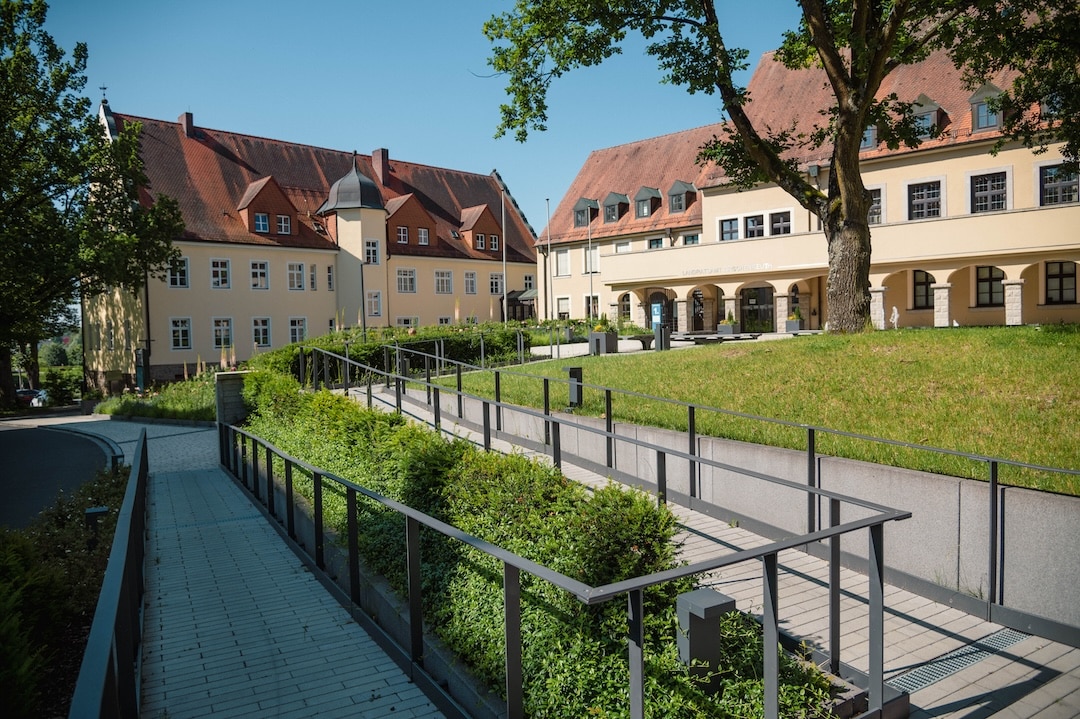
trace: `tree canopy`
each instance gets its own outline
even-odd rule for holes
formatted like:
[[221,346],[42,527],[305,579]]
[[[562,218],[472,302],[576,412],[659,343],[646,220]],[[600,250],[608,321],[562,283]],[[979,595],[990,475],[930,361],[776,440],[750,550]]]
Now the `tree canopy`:
[[[1018,80],[991,101],[1003,118],[1003,139],[1017,140],[1039,152],[1062,140],[1068,169],[1075,168],[1080,145],[1080,6],[1055,0],[797,0],[803,13],[799,27],[789,30],[775,58],[789,68],[818,67],[824,72],[835,100],[818,126],[807,132],[756,126],[745,109],[751,99],[733,77],[746,67],[747,51],[728,43],[714,0],[517,0],[514,10],[492,17],[483,28],[494,47],[488,63],[507,78],[508,103],[502,105],[498,136],[511,132],[521,142],[532,132],[547,129],[547,90],[555,79],[576,68],[596,65],[620,51],[629,32],[643,35],[667,82],[685,87],[690,93],[720,94],[726,116],[725,132],[701,149],[700,160],[716,162],[741,187],[772,181],[820,219],[829,243],[829,273],[827,287],[830,330],[861,331],[869,318],[870,229],[866,219],[870,201],[860,174],[859,150],[864,130],[873,124],[888,147],[917,147],[920,141],[912,103],[878,95],[884,79],[896,68],[923,60],[933,51],[947,51],[974,90],[1004,68],[1019,71]],[[830,153],[828,188],[819,190],[799,168],[797,158],[820,148]]]
[[177,254],[170,241],[184,229],[177,204],[168,198],[140,202],[139,192],[145,181],[138,155],[138,126],[126,127],[111,141],[90,109],[90,100],[80,95],[84,87],[87,47],[79,42],[68,57],[44,29],[48,5],[42,0],[1,0],[0,5],[0,285],[0,406],[13,403],[12,351],[15,346],[34,346],[40,338],[52,336],[80,295],[99,293],[111,286],[139,290],[149,277],[159,276]]

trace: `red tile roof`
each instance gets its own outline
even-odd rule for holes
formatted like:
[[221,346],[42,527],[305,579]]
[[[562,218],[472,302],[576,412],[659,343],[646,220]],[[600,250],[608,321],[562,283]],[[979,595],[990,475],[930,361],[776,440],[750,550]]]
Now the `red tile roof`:
[[[332,249],[337,245],[314,228],[315,213],[326,199],[331,185],[349,171],[354,153],[327,149],[194,126],[190,137],[185,135],[183,124],[113,113],[119,127],[128,122],[142,123],[141,150],[150,196],[167,195],[178,200],[186,226],[183,240]],[[496,173],[485,175],[389,159],[389,176],[378,178],[369,155],[356,155],[358,170],[374,181],[388,207],[395,199],[413,193],[436,223],[436,236],[428,247],[414,247],[410,253],[452,257],[473,256],[473,250],[451,236],[461,225],[463,209],[488,204],[496,218],[500,218],[501,182]],[[238,213],[272,177],[296,209],[298,223],[293,235],[280,237],[248,232]],[[507,227],[502,231],[507,243],[507,261],[535,263],[534,233],[507,196]],[[496,259],[489,254],[476,253],[477,258]]]
[[[587,228],[573,228],[573,207],[582,196],[603,202],[612,191],[632,197],[642,187],[658,187],[663,195],[676,180],[691,182],[699,189],[726,184],[727,178],[723,170],[711,163],[699,167],[696,160],[698,149],[715,136],[722,136],[723,124],[719,123],[592,152],[555,210],[550,221],[552,243],[581,241],[587,237]],[[918,150],[902,148],[893,152],[881,145],[860,155],[864,159],[903,154],[998,137],[997,132],[972,133],[970,98],[975,94],[964,85],[961,75],[944,52],[936,52],[919,64],[902,66],[886,77],[877,97],[896,93],[900,101],[914,101],[923,93],[943,108],[947,119],[938,138],[923,141]],[[770,127],[776,131],[794,126],[806,134],[824,120],[820,112],[836,102],[822,69],[790,70],[774,60],[774,53],[765,53],[747,86],[751,100],[746,109],[759,128]],[[603,208],[591,224],[593,238],[648,232],[660,232],[701,222],[700,197],[682,213],[668,213],[668,198],[664,195],[661,210],[648,219],[635,219],[633,204],[618,223],[603,223]],[[795,154],[802,164],[828,164],[831,153],[827,147]],[[992,84],[1001,89],[1009,87],[1016,74],[1007,70],[992,79]],[[547,243],[547,229],[539,234],[538,246]]]

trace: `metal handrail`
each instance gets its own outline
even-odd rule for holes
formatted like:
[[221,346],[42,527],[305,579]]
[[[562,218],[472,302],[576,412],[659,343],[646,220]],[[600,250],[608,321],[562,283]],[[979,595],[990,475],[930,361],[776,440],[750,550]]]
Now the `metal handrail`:
[[145,554],[144,535],[146,524],[146,490],[148,474],[147,436],[143,428],[138,439],[128,484],[118,517],[112,547],[69,711],[69,719],[96,719],[100,717],[139,717],[139,683],[137,673],[142,633],[141,608],[143,593],[143,562]]
[[[865,529],[870,533],[868,699],[871,710],[883,708],[884,523],[909,518],[912,514],[855,498],[726,465],[699,457],[695,461],[782,484],[814,496],[828,499],[831,510],[831,526],[756,548],[594,588],[472,535],[290,455],[246,430],[230,425],[221,425],[222,465],[273,512],[274,481],[271,454],[285,462],[285,496],[292,498],[292,467],[298,467],[312,474],[314,486],[315,564],[324,568],[322,532],[323,527],[322,480],[334,481],[346,490],[350,585],[354,602],[359,600],[359,564],[356,546],[356,497],[361,494],[405,516],[411,646],[410,659],[421,668],[423,659],[418,528],[423,525],[484,552],[503,563],[507,658],[507,709],[509,717],[520,717],[524,714],[521,682],[520,572],[524,571],[560,587],[586,605],[596,605],[626,594],[628,607],[631,718],[644,717],[643,631],[642,618],[644,590],[651,586],[753,560],[762,561],[764,642],[773,647],[778,640],[777,559],[781,551],[828,539],[830,550],[829,618],[830,622],[829,665],[836,672],[840,664],[839,564],[841,535]],[[323,354],[324,383],[328,371],[325,363],[331,358],[368,372],[368,402],[372,378],[382,375],[397,386],[399,411],[401,385],[407,378],[358,363],[326,350],[313,349]],[[778,716],[778,666],[767,658],[765,670],[766,716],[772,719]],[[877,513],[872,516],[841,524],[839,518],[842,501]],[[572,425],[590,431],[605,432],[561,418],[542,415],[555,426]],[[291,537],[294,524],[292,502],[287,500],[286,521]],[[265,454],[265,476],[261,481],[258,470],[260,447]],[[490,443],[490,423],[485,421],[485,447]],[[478,397],[485,405],[486,421],[489,405],[504,406]],[[261,497],[260,482],[265,481],[265,501]],[[249,441],[251,481],[248,485]],[[693,456],[673,451],[676,456]]]

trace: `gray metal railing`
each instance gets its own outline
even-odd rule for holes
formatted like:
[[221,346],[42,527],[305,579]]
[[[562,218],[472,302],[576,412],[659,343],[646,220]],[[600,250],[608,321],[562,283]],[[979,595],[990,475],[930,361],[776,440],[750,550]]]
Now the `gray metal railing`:
[[146,492],[148,469],[146,429],[142,429],[137,443],[129,480],[118,518],[112,546],[97,605],[69,711],[69,719],[96,719],[100,717],[139,717],[139,679],[137,673],[142,633],[141,606],[144,588],[143,584],[144,536],[146,524]]
[[[321,568],[325,567],[323,531],[323,482],[333,482],[345,490],[347,507],[349,581],[354,601],[359,587],[359,562],[356,544],[356,499],[361,494],[405,516],[411,645],[408,651],[411,661],[421,668],[423,655],[418,528],[422,525],[488,554],[503,563],[506,637],[507,712],[511,718],[523,716],[523,690],[521,685],[520,572],[526,572],[560,587],[588,606],[626,595],[629,625],[628,644],[630,715],[635,719],[644,717],[644,693],[642,599],[645,588],[754,560],[762,562],[764,646],[776,646],[779,640],[777,584],[778,555],[782,551],[821,541],[830,547],[829,628],[828,664],[836,674],[840,668],[840,536],[866,530],[871,570],[868,575],[868,687],[869,717],[884,707],[885,696],[883,660],[884,604],[884,523],[910,518],[910,513],[825,490],[633,440],[637,444],[655,449],[662,464],[668,454],[781,485],[829,504],[830,524],[780,541],[648,575],[594,588],[459,530],[425,514],[294,457],[239,427],[221,424],[221,464],[277,517],[273,498],[277,487],[273,472],[273,456],[284,462],[285,526],[295,539],[292,472],[296,466],[313,475],[314,562]],[[330,376],[329,363],[352,364],[365,386],[368,405],[372,404],[372,384],[394,384],[396,408],[400,411],[407,376],[364,366],[323,350],[313,350],[312,368],[322,367],[324,383]],[[565,425],[615,438],[614,433],[515,406],[513,410],[543,417],[551,434],[553,462],[560,464],[560,428]],[[766,718],[778,717],[778,665],[766,650],[765,680]],[[491,407],[498,413],[509,404],[476,397],[483,405],[484,447],[491,447]],[[425,380],[437,425],[441,425],[439,394],[446,389]],[[845,503],[871,515],[843,523],[841,507]],[[259,474],[259,455],[264,453],[262,478]],[[338,375],[346,384],[351,370]],[[310,377],[315,385],[319,384],[318,370]],[[662,502],[666,489],[660,485],[658,493]]]

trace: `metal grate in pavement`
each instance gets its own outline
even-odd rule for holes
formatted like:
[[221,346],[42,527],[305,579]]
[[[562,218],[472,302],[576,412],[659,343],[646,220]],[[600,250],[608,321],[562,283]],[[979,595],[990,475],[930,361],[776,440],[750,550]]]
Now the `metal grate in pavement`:
[[1027,638],[1030,635],[1011,629],[1005,628],[973,643],[952,651],[911,670],[888,680],[888,684],[899,690],[912,694],[995,654]]

